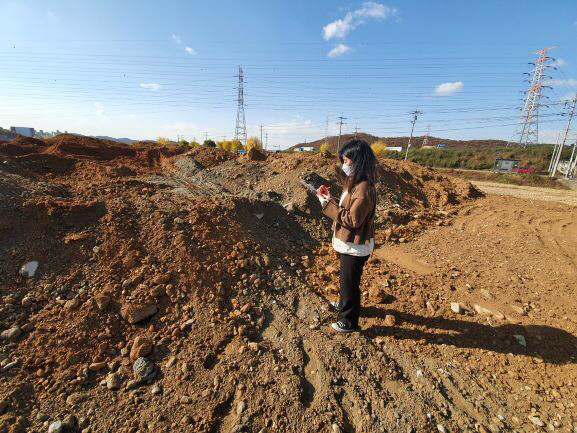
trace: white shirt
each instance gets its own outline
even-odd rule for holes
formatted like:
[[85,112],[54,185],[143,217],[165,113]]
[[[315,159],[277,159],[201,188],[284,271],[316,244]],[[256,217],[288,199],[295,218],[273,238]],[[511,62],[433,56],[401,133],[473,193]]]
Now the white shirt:
[[[355,244],[351,242],[346,242],[336,237],[333,232],[332,245],[335,251],[340,253],[349,255],[362,257],[371,255],[374,248],[374,238],[371,238],[369,244]],[[347,194],[345,189],[342,194],[339,202],[339,206],[342,206],[343,201]]]

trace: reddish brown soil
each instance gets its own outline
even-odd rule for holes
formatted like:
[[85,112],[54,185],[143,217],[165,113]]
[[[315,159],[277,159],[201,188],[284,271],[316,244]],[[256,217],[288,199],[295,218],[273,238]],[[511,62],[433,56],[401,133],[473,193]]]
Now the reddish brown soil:
[[[12,340],[0,339],[0,432],[47,431],[49,423],[73,414],[86,432],[188,431],[209,432],[330,432],[536,431],[540,422],[550,430],[571,432],[575,423],[577,334],[575,290],[577,219],[576,208],[490,196],[486,198],[468,183],[410,163],[382,160],[379,182],[377,249],[367,264],[363,280],[363,332],[347,336],[336,335],[328,328],[334,317],[326,301],[335,299],[339,265],[330,247],[330,222],[321,215],[318,201],[303,189],[298,178],[326,185],[338,196],[334,158],[324,155],[270,154],[265,161],[248,161],[217,149],[162,149],[143,147],[132,154],[128,146],[71,137],[50,143],[46,151],[15,154],[0,149],[0,332],[19,326],[21,334]],[[146,356],[157,365],[158,376],[130,389],[135,338],[149,339],[154,349]],[[153,316],[131,325],[125,312],[144,306],[156,306]],[[19,266],[32,259],[40,262],[33,279],[18,275]],[[106,378],[116,373],[120,389],[107,389]],[[463,314],[452,313],[449,302],[460,302]],[[476,314],[475,303],[491,313]],[[514,335],[523,335],[527,346],[520,345]]]
[[266,160],[266,153],[256,148],[251,148],[247,153],[247,158],[251,161],[262,161]]

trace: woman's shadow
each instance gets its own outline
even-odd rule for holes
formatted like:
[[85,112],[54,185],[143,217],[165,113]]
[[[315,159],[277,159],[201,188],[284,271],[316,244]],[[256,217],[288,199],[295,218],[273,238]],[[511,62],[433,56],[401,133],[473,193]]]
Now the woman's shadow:
[[[524,355],[539,358],[548,363],[557,364],[577,363],[577,337],[561,329],[543,325],[526,325],[506,324],[498,326],[491,326],[463,320],[456,320],[439,317],[425,317],[384,308],[372,306],[363,309],[362,316],[384,319],[386,314],[393,314],[397,322],[396,326],[375,326],[366,329],[365,333],[371,336],[392,336],[398,339],[424,340],[431,344],[446,344],[461,348],[478,348],[501,353],[511,353],[517,355]],[[408,322],[422,329],[409,329],[398,325]],[[441,333],[433,333],[433,329],[439,331],[446,331]]]

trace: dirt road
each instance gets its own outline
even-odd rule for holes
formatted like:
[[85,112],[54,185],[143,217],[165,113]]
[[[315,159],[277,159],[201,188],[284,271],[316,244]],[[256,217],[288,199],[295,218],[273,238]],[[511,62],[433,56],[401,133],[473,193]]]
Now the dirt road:
[[525,186],[509,185],[499,183],[479,181],[471,181],[473,184],[484,192],[490,194],[503,195],[524,198],[529,200],[550,201],[567,204],[573,206],[577,206],[577,191],[571,190],[558,190],[547,188],[541,188]]
[[[436,383],[431,399],[438,391],[450,408],[451,431],[468,431],[466,419],[474,418],[481,426],[476,431],[535,431],[541,425],[552,431],[577,432],[577,319],[574,313],[577,309],[577,208],[562,204],[543,202],[493,195],[463,207],[448,225],[430,229],[411,242],[395,246],[383,246],[383,253],[374,255],[388,260],[375,264],[370,262],[366,274],[364,334],[381,346],[387,357],[394,359],[407,377],[407,383],[417,395],[422,387],[422,377],[433,377]],[[458,303],[453,312],[451,303]]]

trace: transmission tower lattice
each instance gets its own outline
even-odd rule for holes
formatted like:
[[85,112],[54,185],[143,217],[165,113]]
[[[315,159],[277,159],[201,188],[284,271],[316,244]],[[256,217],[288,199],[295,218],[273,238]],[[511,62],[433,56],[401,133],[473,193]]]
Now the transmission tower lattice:
[[430,125],[431,127],[430,123],[427,128],[427,131],[425,135],[423,140],[422,147],[424,147],[428,145],[428,140],[430,132]]
[[542,96],[542,89],[550,87],[542,84],[545,70],[553,66],[546,63],[553,58],[547,55],[550,49],[557,48],[554,46],[535,52],[538,56],[534,64],[534,69],[526,75],[531,76],[529,89],[523,106],[518,128],[515,137],[518,136],[518,145],[538,144],[538,115],[540,104],[540,100]]
[[240,140],[243,145],[246,146],[247,137],[245,116],[244,105],[243,82],[243,70],[239,65],[239,72],[238,79],[239,77],[238,88],[238,96],[237,100],[238,104],[237,113],[235,133],[235,140]]

